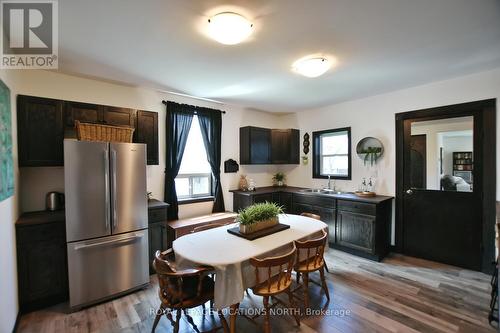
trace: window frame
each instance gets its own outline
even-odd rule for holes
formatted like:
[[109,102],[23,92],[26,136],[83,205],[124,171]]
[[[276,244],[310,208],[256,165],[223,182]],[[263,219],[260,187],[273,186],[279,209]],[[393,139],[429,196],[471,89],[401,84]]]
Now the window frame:
[[[189,183],[189,196],[181,196],[177,195],[179,203],[181,201],[197,200],[205,198],[213,198],[213,191],[214,185],[213,176],[211,172],[209,173],[196,173],[182,174],[178,174],[174,179],[181,178],[187,178]],[[209,190],[207,193],[193,194],[193,178],[199,178],[202,177],[208,177]]]
[[321,174],[321,160],[322,156],[330,156],[345,155],[343,154],[325,155],[321,155],[321,137],[326,134],[330,134],[340,132],[347,132],[348,142],[348,172],[346,176],[338,175],[330,175],[330,179],[348,180],[352,180],[352,154],[351,150],[352,146],[351,141],[351,127],[342,127],[344,128],[328,129],[329,130],[316,131],[312,133],[313,149],[312,148],[313,160],[313,178],[320,179],[327,179],[328,175]]

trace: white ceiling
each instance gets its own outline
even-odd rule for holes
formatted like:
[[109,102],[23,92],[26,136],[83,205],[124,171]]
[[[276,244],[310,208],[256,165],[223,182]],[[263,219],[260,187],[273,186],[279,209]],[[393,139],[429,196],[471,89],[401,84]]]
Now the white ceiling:
[[[62,72],[84,75],[197,96],[274,112],[289,112],[317,107],[480,71],[500,66],[500,0],[277,0],[231,1],[232,6],[224,6],[228,2],[201,0],[59,0],[59,65]],[[254,23],[255,30],[250,39],[242,44],[230,46],[219,44],[203,35],[203,28],[209,16],[224,10],[238,11]],[[305,55],[319,52],[335,56],[338,62],[337,66],[319,78],[312,79],[299,76],[289,69],[293,61]]]

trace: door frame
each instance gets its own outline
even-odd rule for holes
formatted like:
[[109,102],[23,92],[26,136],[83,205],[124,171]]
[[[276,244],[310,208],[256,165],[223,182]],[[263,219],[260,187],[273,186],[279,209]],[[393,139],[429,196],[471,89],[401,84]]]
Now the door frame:
[[480,147],[479,151],[474,151],[474,156],[478,156],[479,163],[474,165],[474,179],[478,179],[480,185],[482,200],[482,240],[480,245],[482,250],[481,271],[491,273],[494,268],[492,264],[495,260],[496,183],[496,98],[471,102],[398,113],[395,115],[396,129],[396,189],[395,244],[394,251],[405,254],[404,241],[403,201],[404,193],[404,168],[405,164],[404,157],[405,127],[404,129],[405,120],[414,119],[422,120],[441,119],[453,117],[474,116],[474,147]]

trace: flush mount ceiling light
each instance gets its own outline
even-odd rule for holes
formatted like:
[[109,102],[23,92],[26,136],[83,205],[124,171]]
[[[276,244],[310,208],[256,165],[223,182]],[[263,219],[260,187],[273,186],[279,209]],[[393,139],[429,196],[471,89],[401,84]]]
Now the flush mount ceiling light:
[[317,77],[325,73],[331,66],[331,62],[326,57],[318,56],[309,56],[300,59],[294,62],[291,68],[296,72],[304,76],[312,78]]
[[252,31],[253,24],[241,15],[231,12],[223,12],[211,17],[208,21],[208,34],[215,40],[222,44],[231,45],[237,44],[248,38]]

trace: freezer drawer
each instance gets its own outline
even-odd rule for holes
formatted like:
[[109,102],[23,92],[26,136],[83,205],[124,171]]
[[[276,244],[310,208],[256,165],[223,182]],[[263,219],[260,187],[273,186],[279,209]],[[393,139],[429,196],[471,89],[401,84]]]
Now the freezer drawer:
[[78,308],[143,285],[149,283],[148,235],[147,229],[119,235],[104,237],[88,241],[76,242],[67,244],[68,256],[68,266],[70,297],[70,306],[73,310]]

